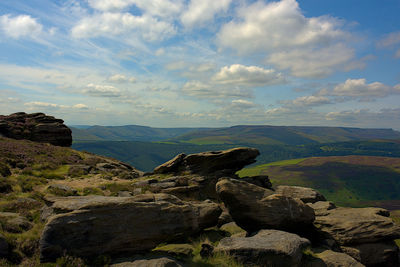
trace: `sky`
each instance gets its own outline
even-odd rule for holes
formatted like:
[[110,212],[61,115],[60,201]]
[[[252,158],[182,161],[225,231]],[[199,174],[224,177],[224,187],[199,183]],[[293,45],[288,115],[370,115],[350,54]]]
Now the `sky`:
[[224,0],[0,0],[0,114],[6,115],[16,112],[42,112],[63,119],[69,125],[144,125],[156,127],[220,127],[236,125],[308,125],[400,129],[400,0],[284,0],[278,1]]

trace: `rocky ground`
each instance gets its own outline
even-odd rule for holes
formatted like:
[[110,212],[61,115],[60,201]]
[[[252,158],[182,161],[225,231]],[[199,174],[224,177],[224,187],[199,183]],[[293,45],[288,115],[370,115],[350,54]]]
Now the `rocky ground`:
[[143,173],[126,164],[112,159],[48,144],[0,137],[0,266],[244,266],[399,266],[399,250],[394,240],[400,237],[400,227],[393,222],[388,211],[380,208],[351,208],[337,207],[318,192],[310,188],[287,186],[273,187],[267,176],[260,176],[239,178],[235,172],[254,162],[259,153],[256,149],[244,148],[177,156],[149,173]]

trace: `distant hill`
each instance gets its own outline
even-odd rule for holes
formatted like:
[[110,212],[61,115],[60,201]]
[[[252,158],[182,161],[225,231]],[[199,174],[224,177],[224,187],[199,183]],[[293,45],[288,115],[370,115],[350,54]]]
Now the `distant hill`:
[[[173,138],[184,134],[188,132],[197,131],[201,130],[203,128],[154,128],[146,126],[130,125],[125,126],[93,126],[75,127],[71,126],[72,134],[74,142],[81,141],[159,141]],[[208,127],[203,129],[209,129]]]
[[164,141],[176,143],[209,144],[253,144],[276,145],[300,145],[339,142],[375,139],[400,139],[400,132],[389,129],[369,129],[338,127],[291,126],[257,126],[247,125],[222,128],[154,128],[146,126],[130,125],[125,126],[85,126],[71,127],[74,142],[90,141]]
[[239,171],[239,176],[249,176],[264,174],[269,176],[273,185],[295,185],[316,188],[328,199],[340,205],[357,206],[379,206],[390,209],[399,209],[400,205],[400,158],[379,157],[369,156],[334,156],[332,157],[317,157],[289,160],[282,161],[250,167]]
[[350,141],[376,139],[400,139],[400,132],[389,129],[365,129],[357,128],[335,127],[295,126],[235,126],[227,128],[222,128],[188,132],[180,136],[174,138],[169,141],[194,143],[195,144],[238,144],[242,143],[280,145],[301,145],[321,143],[343,142]]
[[196,153],[205,151],[222,150],[240,146],[247,146],[256,148],[260,150],[261,154],[257,159],[257,164],[262,164],[280,160],[300,158],[315,156],[332,156],[355,155],[363,155],[393,157],[400,157],[400,140],[371,140],[369,141],[357,141],[333,143],[321,144],[295,145],[275,145],[253,144],[246,143],[238,144],[219,144],[199,145],[188,143],[162,143],[150,142],[128,141],[99,141],[83,142],[73,143],[72,148],[79,150],[83,150],[98,154],[115,158],[130,164],[143,171],[150,171],[155,167],[165,162],[180,153]]

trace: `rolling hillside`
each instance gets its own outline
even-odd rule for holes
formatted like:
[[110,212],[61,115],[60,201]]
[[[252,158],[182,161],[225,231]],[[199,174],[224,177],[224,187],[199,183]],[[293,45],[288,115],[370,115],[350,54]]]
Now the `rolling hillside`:
[[371,156],[334,156],[332,157],[316,157],[282,161],[247,168],[242,170],[238,173],[240,176],[268,175],[274,185],[295,185],[308,187],[312,187],[318,190],[330,200],[340,205],[355,206],[379,206],[390,209],[399,209],[400,205],[400,158],[377,157]]
[[249,143],[253,144],[288,145],[301,145],[321,143],[326,143],[352,141],[375,139],[400,139],[400,132],[389,129],[367,129],[339,127],[324,127],[302,126],[232,126],[234,127],[213,129],[198,131],[193,131],[174,138],[170,141],[194,143],[195,144],[234,144]]

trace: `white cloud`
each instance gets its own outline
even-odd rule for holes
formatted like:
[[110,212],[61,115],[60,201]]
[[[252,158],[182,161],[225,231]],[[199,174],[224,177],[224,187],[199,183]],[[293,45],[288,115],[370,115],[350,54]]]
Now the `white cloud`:
[[117,74],[110,76],[108,79],[109,82],[114,83],[133,83],[137,80],[133,77],[126,77],[125,75],[121,74]]
[[388,35],[380,41],[378,42],[378,46],[381,47],[390,47],[395,45],[400,44],[400,32],[393,32]]
[[256,106],[256,104],[250,101],[241,99],[236,99],[238,100],[232,100],[232,104],[233,106],[238,108],[247,109],[252,108]]
[[135,16],[129,13],[120,13],[106,12],[104,13],[98,14],[82,19],[77,25],[73,27],[71,32],[73,37],[78,38],[88,38],[102,36],[122,36],[128,38],[136,34],[140,34],[142,38],[148,41],[155,41],[164,39],[175,35],[176,31],[175,26],[165,21],[161,21],[154,17],[145,14],[141,16]]
[[354,52],[343,41],[349,39],[349,34],[340,29],[341,23],[336,19],[326,16],[308,18],[303,15],[296,0],[281,0],[283,1],[264,3],[259,1],[249,6],[242,7],[238,12],[238,18],[224,25],[218,35],[218,42],[221,47],[232,48],[242,54],[265,54],[267,62],[277,65],[280,69],[290,69],[295,76],[306,77],[317,77],[329,74],[339,65],[345,64],[354,57]]
[[380,97],[385,97],[392,94],[400,94],[400,84],[393,87],[384,84],[379,82],[375,82],[367,84],[365,79],[347,79],[345,83],[340,84],[335,87],[332,92],[332,95],[337,96],[349,97],[354,98],[358,98],[364,101],[368,101],[373,100]]
[[132,5],[132,1],[122,0],[88,0],[89,5],[93,8],[98,10],[105,11],[118,11],[126,8],[131,5]]
[[285,83],[285,77],[280,73],[276,73],[276,71],[272,69],[265,69],[255,66],[246,66],[238,64],[235,64],[228,67],[228,66],[223,67],[216,75],[212,77],[213,81],[220,84],[240,85],[249,86],[261,86],[277,84]]
[[8,14],[6,15],[0,16],[0,28],[5,34],[5,35],[15,39],[18,39],[22,37],[36,37],[42,33],[43,26],[36,21],[38,20],[28,15],[20,15],[12,17]]
[[77,105],[73,105],[72,108],[79,109],[88,109],[88,106],[84,104],[75,104]]
[[237,88],[227,88],[214,85],[197,81],[190,81],[185,83],[182,89],[182,92],[187,95],[202,98],[228,98],[226,97],[235,98],[248,98],[252,96],[251,92],[248,90]]
[[89,83],[83,91],[83,93],[93,96],[100,97],[120,97],[121,95],[121,91],[117,88],[113,86],[105,85],[99,85],[93,84],[91,83],[90,85]]
[[220,12],[226,12],[231,4],[232,0],[217,0],[219,1],[211,0],[191,0],[187,10],[182,14],[181,19],[183,25],[188,28],[195,27],[199,27],[204,26],[205,23],[213,20],[215,15]]
[[58,108],[59,106],[58,104],[50,103],[46,102],[34,101],[32,102],[23,103],[25,104],[23,105],[33,108],[38,108],[36,107],[47,108]]
[[[354,51],[342,44],[334,45],[316,49],[312,48],[301,48],[299,49],[295,48],[289,51],[285,51],[273,53],[267,58],[267,62],[274,64],[281,69],[290,69],[292,74],[298,77],[306,77],[317,78],[327,76],[336,70],[344,67],[354,56]],[[363,67],[360,65],[346,65],[351,69]]]
[[286,107],[304,107],[317,106],[331,103],[331,102],[328,97],[322,96],[315,96],[311,95],[313,96],[307,96],[299,97],[293,100],[289,101],[285,101],[282,103],[284,103]]

